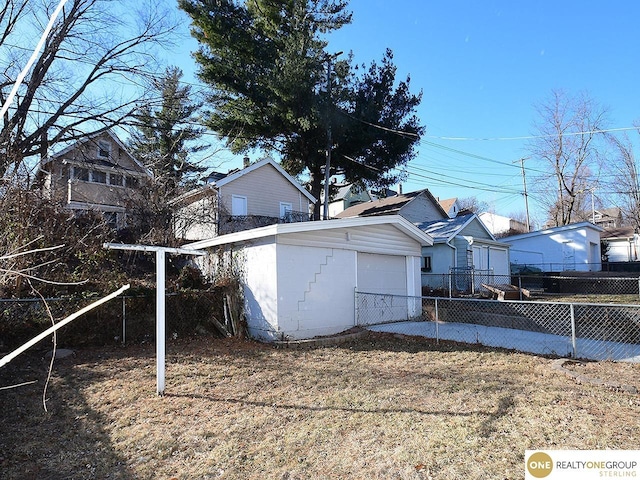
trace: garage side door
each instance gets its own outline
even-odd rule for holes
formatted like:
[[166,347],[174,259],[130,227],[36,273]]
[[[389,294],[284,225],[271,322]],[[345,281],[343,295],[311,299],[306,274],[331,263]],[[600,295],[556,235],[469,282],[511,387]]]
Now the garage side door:
[[407,296],[407,283],[406,260],[404,256],[358,253],[357,280],[357,289],[361,292],[389,294]]

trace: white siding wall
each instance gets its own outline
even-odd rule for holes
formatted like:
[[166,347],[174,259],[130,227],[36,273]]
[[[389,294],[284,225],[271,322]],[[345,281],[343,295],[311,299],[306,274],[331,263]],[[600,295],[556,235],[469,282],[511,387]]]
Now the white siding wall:
[[[571,230],[564,230],[521,238],[506,238],[504,242],[511,245],[510,252],[511,262],[518,264],[532,264],[541,269],[548,272],[568,270],[585,271],[601,271],[599,253],[599,232],[588,228],[580,228]],[[592,251],[591,244],[597,244],[596,252]],[[598,258],[593,258],[597,254]]]
[[308,212],[309,206],[309,200],[271,165],[267,164],[262,167],[248,173],[225,185],[220,188],[220,198],[227,212],[231,214],[232,195],[239,195],[247,197],[247,214],[274,217],[280,217],[280,202],[287,202],[292,204],[294,211]]
[[394,227],[389,225],[379,225],[374,226],[351,228],[339,228],[309,232],[292,233],[278,237],[278,243],[284,243],[294,245],[314,246],[324,248],[337,248],[357,250],[362,252],[387,254],[391,252],[396,255],[408,255],[420,257],[421,253],[421,245],[417,242]]
[[636,235],[627,239],[606,239],[609,245],[608,256],[608,260],[611,262],[626,262],[637,261],[640,254],[640,236]]

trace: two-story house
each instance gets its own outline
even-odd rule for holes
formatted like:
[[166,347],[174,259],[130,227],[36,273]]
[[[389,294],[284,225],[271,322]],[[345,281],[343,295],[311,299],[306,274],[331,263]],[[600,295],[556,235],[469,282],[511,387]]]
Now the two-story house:
[[226,174],[215,173],[210,176],[206,185],[185,193],[172,202],[175,207],[174,228],[177,238],[194,241],[277,223],[287,223],[311,220],[310,210],[316,199],[275,161],[270,158],[266,158],[250,165],[246,160],[244,169],[232,170]]
[[134,201],[140,200],[140,184],[151,179],[151,174],[144,165],[127,152],[126,147],[112,131],[106,131],[99,134],[88,136],[78,141],[61,151],[41,160],[37,177],[45,198],[61,202],[64,208],[77,212],[84,211],[96,211],[102,213],[112,226],[120,228],[126,226],[126,213]]

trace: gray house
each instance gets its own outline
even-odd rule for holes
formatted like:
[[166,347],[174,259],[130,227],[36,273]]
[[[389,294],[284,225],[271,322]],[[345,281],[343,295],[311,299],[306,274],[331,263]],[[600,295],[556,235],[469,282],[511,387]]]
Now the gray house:
[[[443,274],[456,273],[464,275],[468,272],[474,271],[479,283],[486,282],[509,283],[510,267],[509,246],[496,240],[476,214],[471,213],[452,218],[417,223],[418,228],[432,237],[434,242],[432,246],[423,247],[422,279],[423,286],[435,288],[442,287]],[[458,285],[458,290],[466,290],[470,285]]]

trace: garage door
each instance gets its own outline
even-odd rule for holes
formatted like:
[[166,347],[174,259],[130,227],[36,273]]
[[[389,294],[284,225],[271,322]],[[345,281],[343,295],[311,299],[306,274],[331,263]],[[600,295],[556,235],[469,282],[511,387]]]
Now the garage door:
[[407,283],[406,260],[404,256],[358,253],[357,278],[357,288],[360,292],[389,294],[407,296]]

